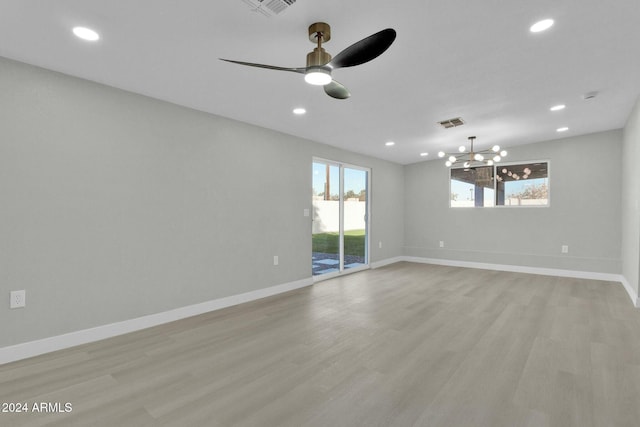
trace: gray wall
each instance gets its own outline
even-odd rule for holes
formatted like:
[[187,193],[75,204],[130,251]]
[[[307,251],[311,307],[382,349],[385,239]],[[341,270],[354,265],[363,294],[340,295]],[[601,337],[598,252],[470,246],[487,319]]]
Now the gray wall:
[[[7,301],[10,290],[27,289],[27,308],[10,311],[6,302],[0,305],[0,347],[97,326],[311,277],[311,222],[302,212],[311,206],[311,166],[313,155],[372,168],[372,241],[383,241],[383,248],[371,245],[373,262],[402,255],[403,240],[403,167],[397,165],[261,128],[215,116],[0,58],[0,199],[0,298]],[[273,266],[273,255],[279,255],[280,266]]]
[[[487,263],[610,273],[621,273],[620,225],[621,205],[621,180],[620,165],[622,132],[618,130],[509,148],[508,161],[550,160],[550,207],[508,208],[449,208],[449,173],[441,160],[435,160],[411,165],[405,168],[405,255],[411,256]],[[569,254],[561,254],[561,245],[569,245]],[[445,248],[437,247],[441,240],[445,242]]]
[[[444,259],[622,274],[638,292],[640,229],[640,171],[632,161],[640,156],[640,103],[635,107],[625,129],[510,148],[509,161],[550,160],[552,205],[548,208],[449,209],[448,204],[448,172],[440,160],[402,166],[288,135],[196,111],[0,58],[0,112],[4,120],[0,132],[0,297],[6,301],[10,290],[27,289],[27,308],[9,311],[8,304],[0,304],[0,347],[120,321],[310,277],[311,220],[302,213],[311,206],[311,163],[314,156],[372,168],[371,262],[381,261],[403,255]],[[570,254],[560,254],[562,244],[570,245]],[[279,255],[280,266],[272,266],[273,255]]]
[[632,111],[624,130],[622,168],[622,268],[622,273],[637,296],[640,289],[639,281],[640,267],[640,211],[639,207],[640,193],[640,169],[636,163],[640,157],[640,98]]

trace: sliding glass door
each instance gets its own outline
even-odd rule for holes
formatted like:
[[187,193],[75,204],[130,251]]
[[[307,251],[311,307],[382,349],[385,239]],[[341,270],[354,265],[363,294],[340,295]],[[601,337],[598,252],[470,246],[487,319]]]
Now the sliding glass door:
[[314,160],[312,169],[313,179],[312,267],[313,276],[338,274],[346,270],[366,268],[369,264],[368,257],[369,169],[322,160]]
[[367,186],[368,171],[349,167],[343,167],[343,173],[344,177],[343,184],[343,255],[343,265],[344,269],[349,269],[364,266],[368,264],[367,237],[367,199]]

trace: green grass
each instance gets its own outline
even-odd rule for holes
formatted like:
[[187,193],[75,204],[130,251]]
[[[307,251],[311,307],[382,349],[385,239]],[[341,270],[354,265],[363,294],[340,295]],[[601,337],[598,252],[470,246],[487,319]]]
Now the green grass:
[[[313,252],[319,252],[333,254],[338,254],[339,237],[339,233],[319,233],[312,235],[312,244]],[[365,230],[348,230],[350,231],[345,231],[344,244],[345,255],[364,256],[365,234]]]

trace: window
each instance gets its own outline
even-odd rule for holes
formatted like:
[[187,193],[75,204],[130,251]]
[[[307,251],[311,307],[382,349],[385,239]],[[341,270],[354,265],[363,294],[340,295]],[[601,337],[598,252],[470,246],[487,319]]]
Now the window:
[[548,162],[529,162],[514,164],[502,164],[494,166],[483,166],[464,168],[450,169],[450,207],[483,207],[506,206],[549,206]]
[[497,171],[496,176],[496,204],[499,206],[549,206],[548,162],[533,162],[531,163],[501,165],[496,167]]
[[494,206],[494,168],[491,166],[459,169],[451,169],[451,207],[489,207]]

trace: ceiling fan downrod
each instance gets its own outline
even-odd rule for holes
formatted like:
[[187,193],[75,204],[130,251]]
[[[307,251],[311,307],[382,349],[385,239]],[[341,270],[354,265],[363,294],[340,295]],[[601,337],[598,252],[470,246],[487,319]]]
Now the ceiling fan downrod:
[[310,41],[317,44],[317,47],[307,55],[307,67],[320,67],[329,63],[332,58],[330,54],[326,52],[322,45],[323,42],[328,42],[331,38],[330,27],[328,23],[318,22],[320,23],[315,23],[309,26],[309,37]]

